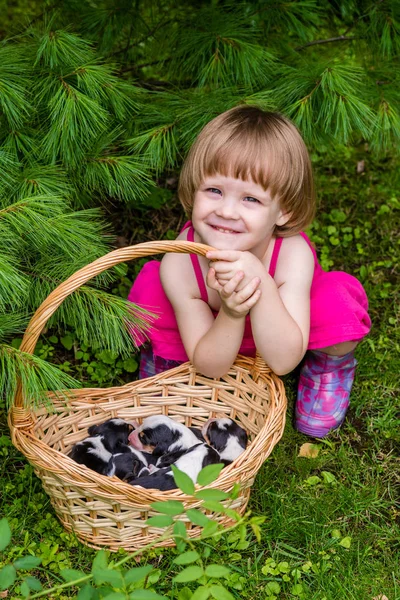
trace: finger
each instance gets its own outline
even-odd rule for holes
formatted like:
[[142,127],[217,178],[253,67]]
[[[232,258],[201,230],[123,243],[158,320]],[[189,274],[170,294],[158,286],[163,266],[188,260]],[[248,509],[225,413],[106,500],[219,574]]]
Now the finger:
[[236,293],[236,299],[238,303],[243,303],[247,301],[255,292],[259,286],[261,281],[259,277],[255,277],[242,289],[238,290],[237,288],[235,289]]
[[225,297],[232,295],[240,281],[244,278],[244,274],[242,271],[238,271],[223,287],[221,291],[221,294]]
[[211,268],[210,268],[207,274],[206,278],[206,282],[209,287],[219,292],[223,289],[223,287],[216,278],[215,270]]
[[232,263],[227,261],[211,261],[210,260],[209,265],[210,268],[214,268],[217,273],[228,273],[233,270],[232,269]]
[[245,302],[240,305],[241,310],[242,308],[244,309],[248,312],[258,301],[260,299],[261,295],[262,294],[260,289],[257,289]]
[[206,258],[210,260],[214,260],[233,261],[238,260],[241,254],[241,251],[225,250],[214,250],[206,252]]

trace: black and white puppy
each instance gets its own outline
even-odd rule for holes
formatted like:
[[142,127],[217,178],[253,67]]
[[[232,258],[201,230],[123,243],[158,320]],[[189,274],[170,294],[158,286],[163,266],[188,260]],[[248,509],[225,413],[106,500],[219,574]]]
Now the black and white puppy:
[[155,415],[144,419],[142,425],[135,429],[129,436],[129,444],[139,451],[151,453],[155,457],[159,457],[165,454],[173,452],[184,452],[191,447],[198,444],[199,440],[196,434],[184,425],[164,415]]
[[[199,473],[205,466],[222,462],[220,459],[218,452],[205,443],[200,443],[190,448],[174,463],[177,468],[187,474],[195,484]],[[164,467],[149,475],[138,478],[126,478],[125,480],[132,485],[139,486],[148,489],[157,489],[161,491],[176,489],[177,487],[174,480],[172,469],[169,467]]]
[[111,419],[99,425],[93,425],[88,428],[89,437],[74,445],[68,456],[78,463],[84,465],[100,474],[109,476],[113,476],[115,472],[115,466],[113,462],[113,453],[128,451],[129,453],[128,440],[129,435],[134,429],[134,425],[121,419]]
[[90,469],[95,471],[100,474],[108,476],[113,476],[115,471],[115,467],[113,463],[113,455],[105,446],[104,441],[102,436],[95,436],[89,437],[74,445],[68,456],[76,462],[82,464]]
[[113,455],[112,462],[115,468],[114,475],[120,479],[124,479],[128,476],[138,477],[149,474],[148,462],[144,454],[132,447],[127,445],[121,448],[122,452]]
[[132,431],[134,431],[135,427],[133,423],[127,422],[122,419],[114,418],[106,421],[98,425],[93,425],[88,428],[88,432],[89,436],[102,436],[106,449],[112,453],[118,453],[121,449],[121,445],[128,445],[128,438]]
[[202,433],[207,443],[216,450],[219,454],[222,462],[226,465],[232,462],[246,449],[248,438],[246,431],[230,418],[212,418],[206,422],[202,429]]

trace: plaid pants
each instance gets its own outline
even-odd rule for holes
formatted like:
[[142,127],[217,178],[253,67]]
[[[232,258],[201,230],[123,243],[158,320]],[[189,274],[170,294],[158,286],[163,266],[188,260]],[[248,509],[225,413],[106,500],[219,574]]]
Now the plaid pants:
[[139,371],[139,379],[142,379],[153,376],[183,364],[181,361],[176,361],[163,358],[154,354],[151,344],[146,344],[141,348],[141,353]]

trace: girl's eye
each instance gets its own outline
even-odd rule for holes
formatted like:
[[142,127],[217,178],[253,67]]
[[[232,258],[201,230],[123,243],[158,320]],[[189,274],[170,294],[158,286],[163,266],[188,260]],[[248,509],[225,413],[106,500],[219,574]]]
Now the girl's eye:
[[206,191],[212,192],[210,193],[221,194],[221,191],[220,190],[216,188],[211,187],[206,189],[208,190]]
[[261,202],[257,199],[253,197],[248,196],[244,198],[245,200],[250,202],[253,203],[259,203]]

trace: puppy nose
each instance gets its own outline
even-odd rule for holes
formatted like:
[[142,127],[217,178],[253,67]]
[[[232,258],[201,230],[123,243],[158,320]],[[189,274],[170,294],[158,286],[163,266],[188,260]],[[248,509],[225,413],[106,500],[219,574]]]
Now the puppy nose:
[[133,446],[133,448],[137,449],[138,450],[143,450],[143,446],[139,438],[139,434],[138,434],[137,430],[135,430],[129,435],[128,440],[129,444]]

